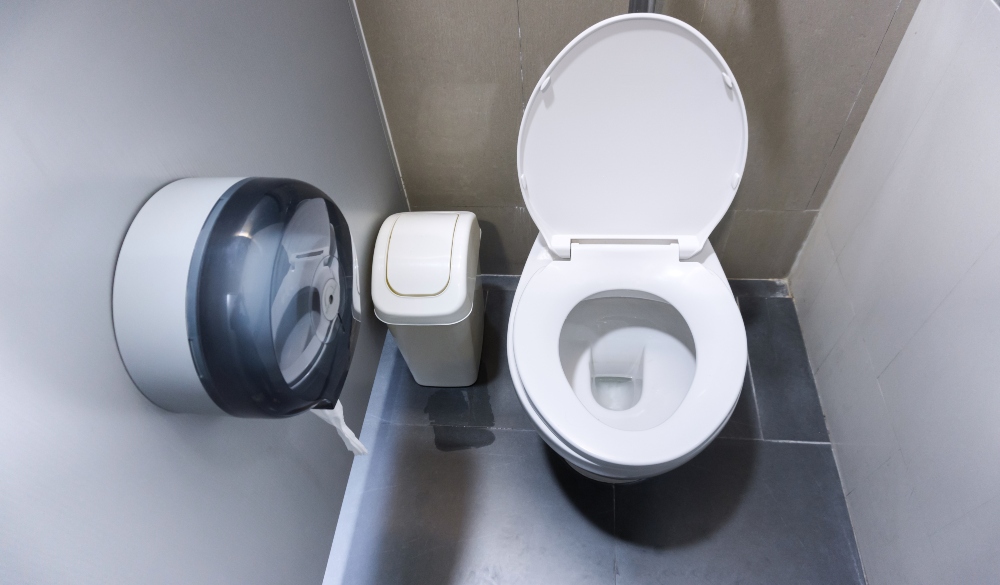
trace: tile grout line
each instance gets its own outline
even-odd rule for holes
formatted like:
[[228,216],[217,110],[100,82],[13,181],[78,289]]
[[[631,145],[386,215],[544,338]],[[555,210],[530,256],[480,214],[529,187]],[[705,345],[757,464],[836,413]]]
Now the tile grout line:
[[523,56],[523,50],[521,26],[520,11],[520,0],[515,0],[517,24],[518,26],[518,46],[519,66],[520,88],[520,99],[522,107],[521,110],[523,112],[526,106],[524,95],[524,79]]
[[753,375],[753,368],[748,354],[747,365],[747,372],[750,378],[751,389],[751,393],[754,403],[756,416],[757,414],[758,432],[762,441],[763,439],[763,426],[761,422],[760,410],[756,395],[755,381]]
[[791,444],[816,445],[825,445],[830,446],[833,444],[829,442],[813,441],[790,440],[776,439],[762,439],[743,437],[717,437],[717,440],[727,440],[750,441],[754,441],[768,443]]
[[614,584],[617,585],[618,579],[617,550],[618,533],[617,532],[617,500],[616,485],[611,483],[612,491],[612,514],[613,534],[615,538],[612,544],[613,556],[613,574]]
[[[874,206],[889,178],[891,173],[880,182],[875,196],[870,201],[864,212],[864,217],[850,229],[850,234],[838,251],[834,245],[835,259],[839,267],[839,258],[868,215],[868,211]],[[946,76],[943,72],[939,80],[934,83],[934,87],[930,92],[929,97],[906,134],[903,144],[908,144],[910,139],[919,123],[923,118],[928,108],[930,103],[937,94]],[[951,68],[959,52],[965,45],[967,39],[963,38],[954,49],[945,67],[945,71]],[[894,169],[905,148],[901,148],[894,157],[890,167]],[[984,0],[976,12],[976,19],[988,2]]]
[[371,56],[358,9],[356,0],[351,0],[350,5],[363,55],[380,118],[391,159],[394,166],[397,182],[409,212],[412,208],[403,178],[396,147],[394,142],[374,65]]
[[440,424],[426,423],[399,422],[381,418],[377,418],[378,422],[388,425],[402,427],[426,427],[430,428],[437,427],[441,428],[462,429],[493,430],[523,432],[538,432],[534,429],[529,429],[510,427],[475,425]]
[[[749,355],[749,346],[748,348],[747,368],[751,379],[751,386],[758,422],[758,433],[761,440],[765,440],[763,432],[763,423],[756,393],[756,383],[753,372],[752,362]],[[765,316],[768,324],[768,336],[770,336],[770,318],[769,307],[765,298],[763,304],[765,312]]]
[[[912,340],[920,333],[944,304],[944,303],[950,299],[957,288],[964,283],[969,274],[979,263],[990,250],[1000,237],[1000,233],[997,233],[983,248],[972,263],[948,290],[937,304],[930,311],[927,316],[902,345],[901,349],[897,351],[882,369],[875,375],[875,379],[884,402],[885,402],[884,394],[881,389],[881,383],[879,379],[896,360],[909,345]],[[874,363],[872,362],[870,353],[867,349],[867,343],[863,343],[863,348],[874,372]]]
[[[464,429],[492,430],[520,432],[538,432],[534,429],[529,429],[510,427],[475,425],[440,424],[422,423],[398,422],[380,418],[378,422],[390,425],[404,427],[426,427],[430,428],[437,427],[443,428]],[[750,441],[769,443],[815,445],[832,445],[831,442],[776,439],[768,439],[749,437],[718,436],[715,440],[727,440]]]
[[862,78],[855,96],[847,115],[832,148],[825,158],[824,165],[819,178],[814,186],[806,205],[811,204],[828,168],[840,141],[851,120],[851,116],[857,106],[861,96],[869,82],[868,78],[874,65],[877,60],[889,31],[892,27],[892,23],[895,18],[902,3],[902,0],[898,0],[885,30],[882,35],[878,46]]

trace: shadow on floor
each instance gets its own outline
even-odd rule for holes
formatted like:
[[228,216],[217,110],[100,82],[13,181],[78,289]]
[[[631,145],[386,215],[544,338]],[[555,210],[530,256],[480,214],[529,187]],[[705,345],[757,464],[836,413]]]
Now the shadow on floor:
[[614,535],[614,510],[613,503],[609,506],[609,499],[613,500],[614,494],[612,485],[587,478],[576,471],[559,455],[549,447],[540,441],[540,448],[544,449],[549,468],[562,492],[572,504],[593,526],[610,535]]
[[717,440],[691,461],[676,469],[659,476],[630,484],[618,484],[613,487],[614,515],[609,526],[605,518],[605,507],[595,503],[595,494],[607,488],[607,484],[586,478],[571,468],[562,457],[545,445],[549,466],[566,498],[595,526],[621,540],[646,547],[661,549],[688,546],[708,539],[726,524],[739,507],[750,485],[755,466],[757,441]]

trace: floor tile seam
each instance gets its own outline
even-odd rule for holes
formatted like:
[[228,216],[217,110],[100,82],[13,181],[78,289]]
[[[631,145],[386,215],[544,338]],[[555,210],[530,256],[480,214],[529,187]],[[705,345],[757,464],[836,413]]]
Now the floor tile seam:
[[869,581],[866,575],[865,562],[862,558],[860,547],[858,545],[857,533],[855,532],[853,519],[857,511],[852,512],[852,503],[847,493],[845,493],[844,501],[852,531],[855,537],[855,546],[857,554],[857,563],[860,567],[863,580],[863,585],[867,585]]
[[760,436],[759,438],[763,440],[763,425],[762,423],[759,405],[756,394],[756,386],[753,373],[753,369],[751,361],[748,354],[747,363],[747,370],[750,377],[751,391],[752,398],[754,402],[755,411],[757,419],[757,432]]
[[494,430],[525,432],[536,432],[535,429],[527,429],[512,427],[491,426],[481,425],[462,425],[450,424],[428,423],[416,423],[395,421],[382,418],[377,420],[381,423],[393,426],[404,427],[450,428],[467,429]]
[[727,440],[750,441],[766,443],[789,444],[815,445],[818,446],[832,446],[831,442],[793,440],[781,439],[765,439],[749,437],[739,437],[727,436],[723,437],[719,436],[716,440]]
[[842,537],[848,545],[848,549],[853,553],[851,556],[855,575],[858,579],[858,583],[865,585],[868,583],[867,579],[864,574],[864,569],[860,557],[860,551],[857,544],[857,537],[854,530],[854,526],[851,520],[849,511],[847,508],[846,495],[843,496],[844,510],[847,514],[847,530],[842,525],[840,528]]
[[619,538],[617,530],[617,500],[616,485],[611,483],[612,493],[612,532],[614,539],[612,543],[613,561],[612,569],[613,571],[613,581],[614,585],[617,585],[618,581],[618,560],[617,556],[618,550],[618,542]]
[[[482,281],[481,279],[480,284],[484,291],[490,290],[509,293],[511,292],[515,292],[517,283],[513,282],[509,284],[502,282],[498,282],[495,280]],[[496,279],[498,275],[485,275]]]
[[[812,388],[816,395],[817,402],[820,407],[820,414],[823,420],[823,427],[827,436],[827,443],[832,443],[829,425],[819,392],[819,388],[815,373],[819,370],[814,371],[809,360],[808,351],[805,345],[804,335],[802,334],[801,323],[798,322],[798,314],[793,302],[793,309],[795,312],[796,324],[799,328],[799,336],[802,340],[803,348],[806,358],[806,366],[807,374],[812,383]],[[827,357],[833,353],[833,349],[831,349]],[[848,332],[846,331],[842,334],[841,339]],[[852,304],[852,312],[854,309]]]
[[[826,410],[824,403],[823,395],[820,391],[819,386],[819,382],[817,378],[818,370],[812,371],[810,363],[810,374],[813,379],[813,385],[816,391],[819,404],[828,441],[832,444],[834,443],[830,420],[825,414]],[[838,477],[840,477],[839,466],[838,464]],[[841,484],[843,487],[843,481],[841,477]],[[831,354],[834,352],[831,349]]]

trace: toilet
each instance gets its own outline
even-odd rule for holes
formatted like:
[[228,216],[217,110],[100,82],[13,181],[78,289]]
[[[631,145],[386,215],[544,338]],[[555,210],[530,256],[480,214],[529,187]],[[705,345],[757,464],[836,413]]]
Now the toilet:
[[627,14],[600,22],[574,38],[545,71],[527,103],[518,138],[517,165],[524,202],[539,231],[516,290],[508,326],[507,355],[516,393],[543,439],[574,468],[592,478],[609,482],[631,482],[669,471],[694,457],[718,435],[737,405],[747,365],[746,334],[738,307],[708,237],[732,202],[743,174],[747,150],[747,123],[744,103],[734,76],[712,43],[686,23],[659,14]]

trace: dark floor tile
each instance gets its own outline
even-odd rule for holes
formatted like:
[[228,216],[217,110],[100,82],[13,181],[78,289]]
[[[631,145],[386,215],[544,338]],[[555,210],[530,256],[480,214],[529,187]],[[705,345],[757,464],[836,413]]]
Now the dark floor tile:
[[727,424],[720,433],[718,437],[761,439],[761,433],[757,410],[750,373],[748,368],[742,390],[736,406]]
[[789,299],[744,297],[740,299],[740,308],[746,327],[750,365],[763,439],[814,441],[828,442],[828,435],[814,380],[812,375],[793,302]]
[[727,439],[718,439],[696,458],[672,472],[646,481],[615,487],[618,584],[708,584],[731,583],[779,585],[786,584],[838,584],[863,583],[853,533],[830,446]]
[[582,478],[549,450],[534,432],[494,430],[495,442],[478,449],[444,451],[436,447],[432,429],[422,426],[382,424],[379,429],[378,450],[373,452],[347,566],[345,584],[422,584],[537,583],[614,584],[613,492],[611,486]]
[[479,377],[474,385],[466,388],[442,388],[422,386],[416,383],[402,358],[397,360],[390,385],[393,390],[383,413],[383,420],[400,424],[435,425],[519,429],[534,429],[518,398],[511,382],[506,353],[506,326],[514,293],[500,289],[487,290],[483,346]]
[[790,297],[786,281],[778,280],[736,279],[730,279],[729,283],[734,295],[738,297],[779,298],[788,298]]
[[483,358],[479,380],[471,388],[427,388],[417,385],[397,353],[381,418],[372,418],[377,430],[347,562],[346,583],[378,584],[529,583],[862,583],[860,564],[830,445],[766,442],[758,438],[826,441],[826,430],[791,300],[742,294],[738,299],[747,326],[750,371],[735,410],[719,438],[693,460],[670,473],[635,484],[612,486],[585,479],[546,446],[535,432],[533,428],[514,391],[506,358],[506,331],[517,278],[500,277],[495,283],[484,282],[486,304]]
[[514,388],[508,360],[507,347],[507,327],[515,292],[494,290],[489,293],[485,319],[486,323],[485,330],[490,342],[484,344],[484,359],[488,371],[487,385],[497,418],[497,427],[531,430],[536,429],[523,407]]
[[506,275],[486,274],[484,275],[479,275],[480,282],[485,290],[492,290],[496,289],[510,291],[516,290],[520,276],[518,275]]

